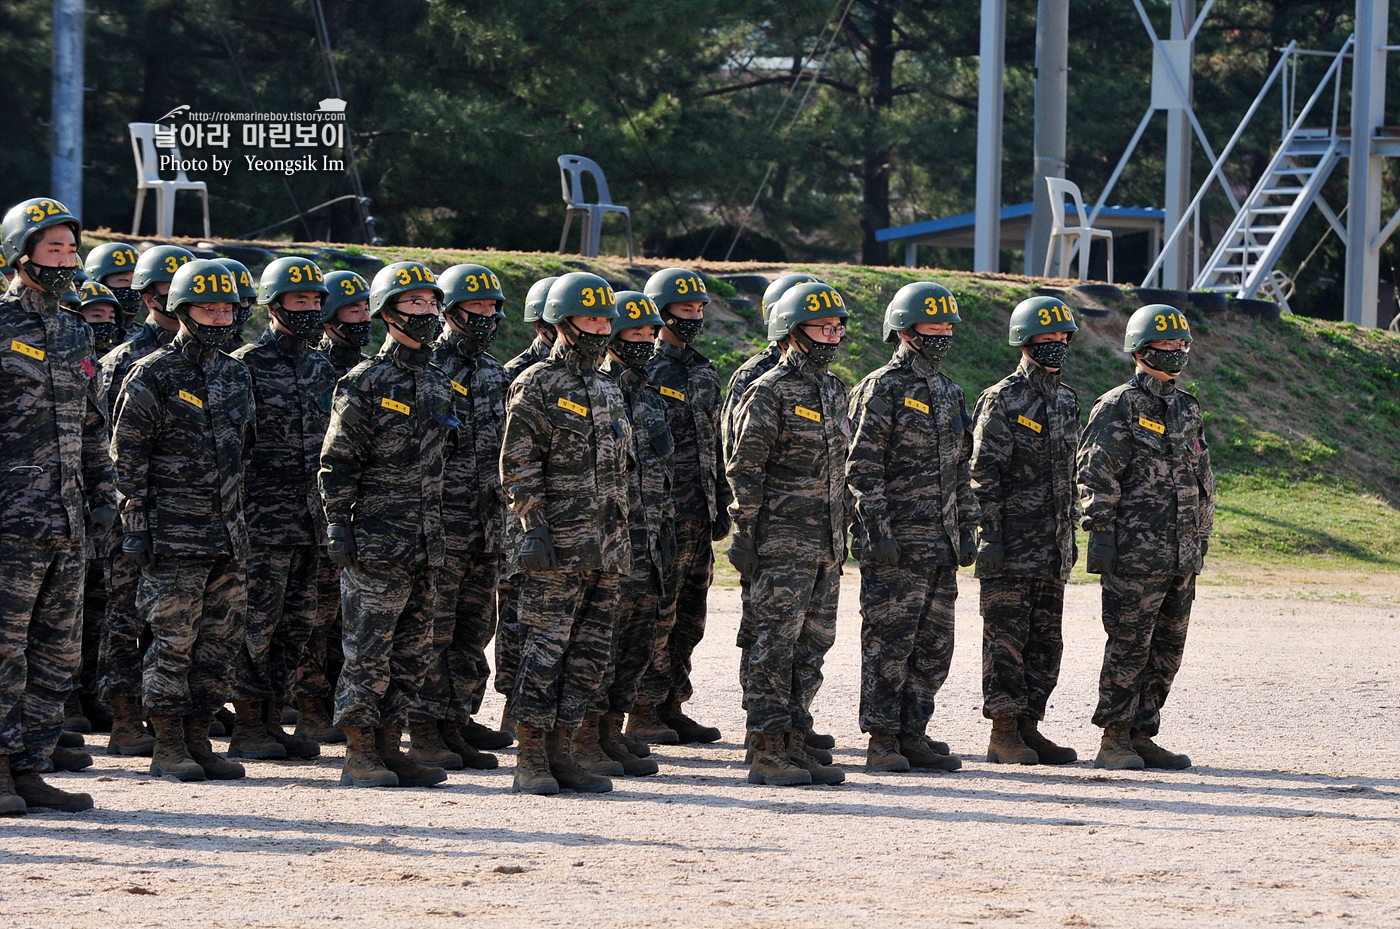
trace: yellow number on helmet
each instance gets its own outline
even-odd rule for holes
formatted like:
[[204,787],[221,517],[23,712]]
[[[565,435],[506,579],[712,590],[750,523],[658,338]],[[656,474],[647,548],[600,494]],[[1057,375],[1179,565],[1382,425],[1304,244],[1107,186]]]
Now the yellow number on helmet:
[[685,278],[681,278],[676,280],[676,292],[681,295],[686,295],[689,291],[689,284]]
[[345,296],[353,296],[356,291],[356,285],[352,279],[342,279],[341,284]]
[[809,294],[806,299],[807,307],[809,312],[817,312],[821,310],[821,303],[816,294]]
[[586,307],[593,307],[596,302],[593,288],[583,288],[580,300],[581,304]]
[[396,275],[398,282],[402,285],[407,285],[412,282],[412,278],[407,269],[399,268]]

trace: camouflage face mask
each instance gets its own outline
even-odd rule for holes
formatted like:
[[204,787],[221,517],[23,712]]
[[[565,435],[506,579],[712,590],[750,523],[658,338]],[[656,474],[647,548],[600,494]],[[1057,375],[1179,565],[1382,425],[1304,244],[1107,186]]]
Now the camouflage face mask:
[[1189,364],[1189,349],[1165,350],[1149,348],[1141,353],[1144,364],[1150,368],[1172,376],[1178,375]]
[[1030,346],[1029,354],[1032,361],[1048,369],[1061,369],[1067,359],[1068,349],[1068,342],[1051,341],[1037,344]]

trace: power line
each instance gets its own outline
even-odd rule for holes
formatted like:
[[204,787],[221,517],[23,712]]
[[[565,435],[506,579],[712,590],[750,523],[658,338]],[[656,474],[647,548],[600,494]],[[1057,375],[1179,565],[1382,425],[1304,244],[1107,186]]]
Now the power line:
[[688,225],[662,173],[653,159],[649,148],[644,142],[628,108],[622,98],[620,91],[614,82],[611,74],[607,74],[606,79],[614,95],[642,149],[652,169],[653,175],[658,179],[682,226],[688,236],[690,232]]
[[[350,173],[356,194],[360,217],[364,230],[367,244],[376,245],[384,244],[382,238],[378,236],[374,217],[369,212],[369,200],[365,196],[357,164],[353,133],[347,124],[346,129],[348,143],[346,147],[349,158]],[[321,0],[312,0],[318,43],[322,51],[323,59],[334,95],[338,99],[343,99],[341,90],[331,51],[329,34],[325,19]]]

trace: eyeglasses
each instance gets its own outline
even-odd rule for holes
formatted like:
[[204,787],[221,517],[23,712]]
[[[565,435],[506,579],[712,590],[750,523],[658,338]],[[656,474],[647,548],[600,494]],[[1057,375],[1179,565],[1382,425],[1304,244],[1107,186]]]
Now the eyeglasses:
[[415,298],[410,300],[400,300],[395,303],[396,307],[410,306],[419,311],[427,310],[436,311],[441,308],[441,304],[438,300],[419,298]]
[[822,335],[829,338],[835,336],[844,336],[846,331],[846,327],[844,323],[835,323],[817,324],[813,323],[811,324],[803,324],[800,328],[820,331]]
[[231,304],[189,304],[188,309],[198,309],[212,315],[218,315],[224,313],[232,313],[233,308]]

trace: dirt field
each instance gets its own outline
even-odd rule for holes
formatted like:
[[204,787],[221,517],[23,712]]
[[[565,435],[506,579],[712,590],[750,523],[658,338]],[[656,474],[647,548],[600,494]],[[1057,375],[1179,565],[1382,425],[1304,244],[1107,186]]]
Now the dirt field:
[[[737,591],[714,591],[711,630],[698,655],[696,717],[723,727],[726,740],[714,746],[658,750],[660,776],[623,781],[608,796],[529,798],[510,794],[512,753],[495,773],[454,773],[443,787],[418,790],[352,790],[338,787],[339,748],[313,763],[252,762],[246,781],[190,785],[149,779],[144,761],[99,755],[92,770],[56,779],[95,795],[98,810],[78,816],[41,813],[0,821],[0,924],[26,927],[187,926],[890,926],[923,925],[1129,926],[1400,925],[1400,767],[1400,608],[1385,594],[1360,599],[1314,586],[1293,597],[1260,586],[1202,587],[1184,665],[1165,717],[1161,743],[1190,754],[1197,766],[1183,772],[1096,773],[1087,760],[1062,768],[991,766],[982,761],[990,725],[980,715],[980,635],[975,582],[964,580],[954,667],[930,731],[965,756],[962,772],[867,776],[857,722],[859,621],[854,577],[847,577],[838,639],[816,710],[819,727],[833,732],[850,777],[839,787],[763,789],[744,783],[736,660]],[[1044,731],[1092,759],[1099,732],[1089,724],[1102,642],[1096,585],[1069,589],[1064,674]],[[484,715],[495,720],[501,705],[493,693]]]

